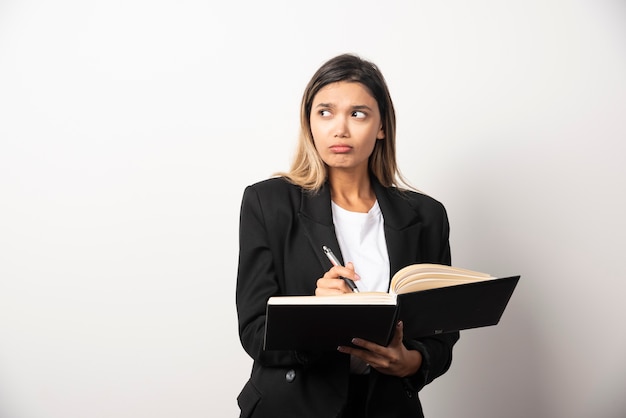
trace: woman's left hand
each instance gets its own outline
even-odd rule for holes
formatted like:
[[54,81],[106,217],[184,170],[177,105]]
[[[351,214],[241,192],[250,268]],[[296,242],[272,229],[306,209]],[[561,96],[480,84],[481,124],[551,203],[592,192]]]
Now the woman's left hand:
[[421,353],[415,350],[408,350],[403,343],[403,324],[401,321],[397,323],[394,335],[390,344],[386,347],[358,338],[353,339],[352,343],[360,348],[345,346],[338,347],[338,351],[355,356],[359,358],[381,373],[401,377],[405,377],[415,374],[421,366],[422,362],[422,357]]

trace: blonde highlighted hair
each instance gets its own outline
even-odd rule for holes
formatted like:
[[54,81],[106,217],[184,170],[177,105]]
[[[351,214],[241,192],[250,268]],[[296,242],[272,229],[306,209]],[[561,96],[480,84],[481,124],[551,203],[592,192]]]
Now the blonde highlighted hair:
[[289,172],[277,174],[285,177],[293,183],[309,191],[318,191],[327,180],[327,168],[315,147],[311,130],[310,119],[312,103],[317,93],[328,84],[339,82],[357,82],[367,88],[378,104],[385,139],[376,141],[375,147],[369,159],[369,168],[371,173],[384,187],[401,186],[409,187],[399,171],[396,160],[395,136],[396,128],[395,110],[384,78],[376,65],[355,55],[349,54],[343,54],[329,60],[320,67],[310,80],[304,92],[301,103],[300,119],[301,127],[297,149]]

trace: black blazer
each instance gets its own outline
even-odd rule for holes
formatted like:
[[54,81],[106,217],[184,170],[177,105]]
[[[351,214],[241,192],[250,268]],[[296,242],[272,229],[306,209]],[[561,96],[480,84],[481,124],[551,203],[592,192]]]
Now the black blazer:
[[[240,223],[240,247],[236,297],[241,344],[254,361],[250,379],[238,397],[242,417],[296,417],[300,418],[340,417],[346,401],[349,373],[349,356],[336,352],[263,351],[263,342],[266,302],[271,295],[311,295],[315,293],[316,281],[332,266],[321,249],[324,244],[334,249],[339,259],[343,261],[333,226],[329,186],[325,186],[315,194],[305,191],[281,178],[275,178],[247,187],[243,196]],[[404,266],[417,262],[450,264],[449,229],[446,211],[440,203],[426,195],[383,187],[373,178],[373,187],[384,218],[384,228],[389,257],[391,275]],[[423,416],[417,391],[450,368],[453,344],[458,340],[458,332],[424,339],[403,341],[408,348],[419,350],[425,359],[420,370],[415,376],[403,379],[371,371],[367,407],[369,417],[386,417]]]

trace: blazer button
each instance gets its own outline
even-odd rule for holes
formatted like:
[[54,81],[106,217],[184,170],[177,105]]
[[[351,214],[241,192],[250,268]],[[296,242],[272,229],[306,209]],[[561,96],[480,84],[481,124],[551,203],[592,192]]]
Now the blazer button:
[[286,374],[285,378],[287,383],[291,383],[295,380],[296,376],[296,374],[295,370],[291,369],[286,373]]

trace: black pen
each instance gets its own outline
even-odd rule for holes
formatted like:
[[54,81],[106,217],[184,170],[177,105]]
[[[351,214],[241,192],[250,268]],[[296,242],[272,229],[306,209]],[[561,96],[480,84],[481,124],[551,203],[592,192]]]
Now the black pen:
[[[330,261],[333,266],[340,266],[340,264],[338,260],[330,248],[326,246],[323,246],[324,253],[325,253],[327,257]],[[349,286],[352,291],[358,293],[359,291],[357,287],[353,281],[352,280],[342,276],[339,277]]]

